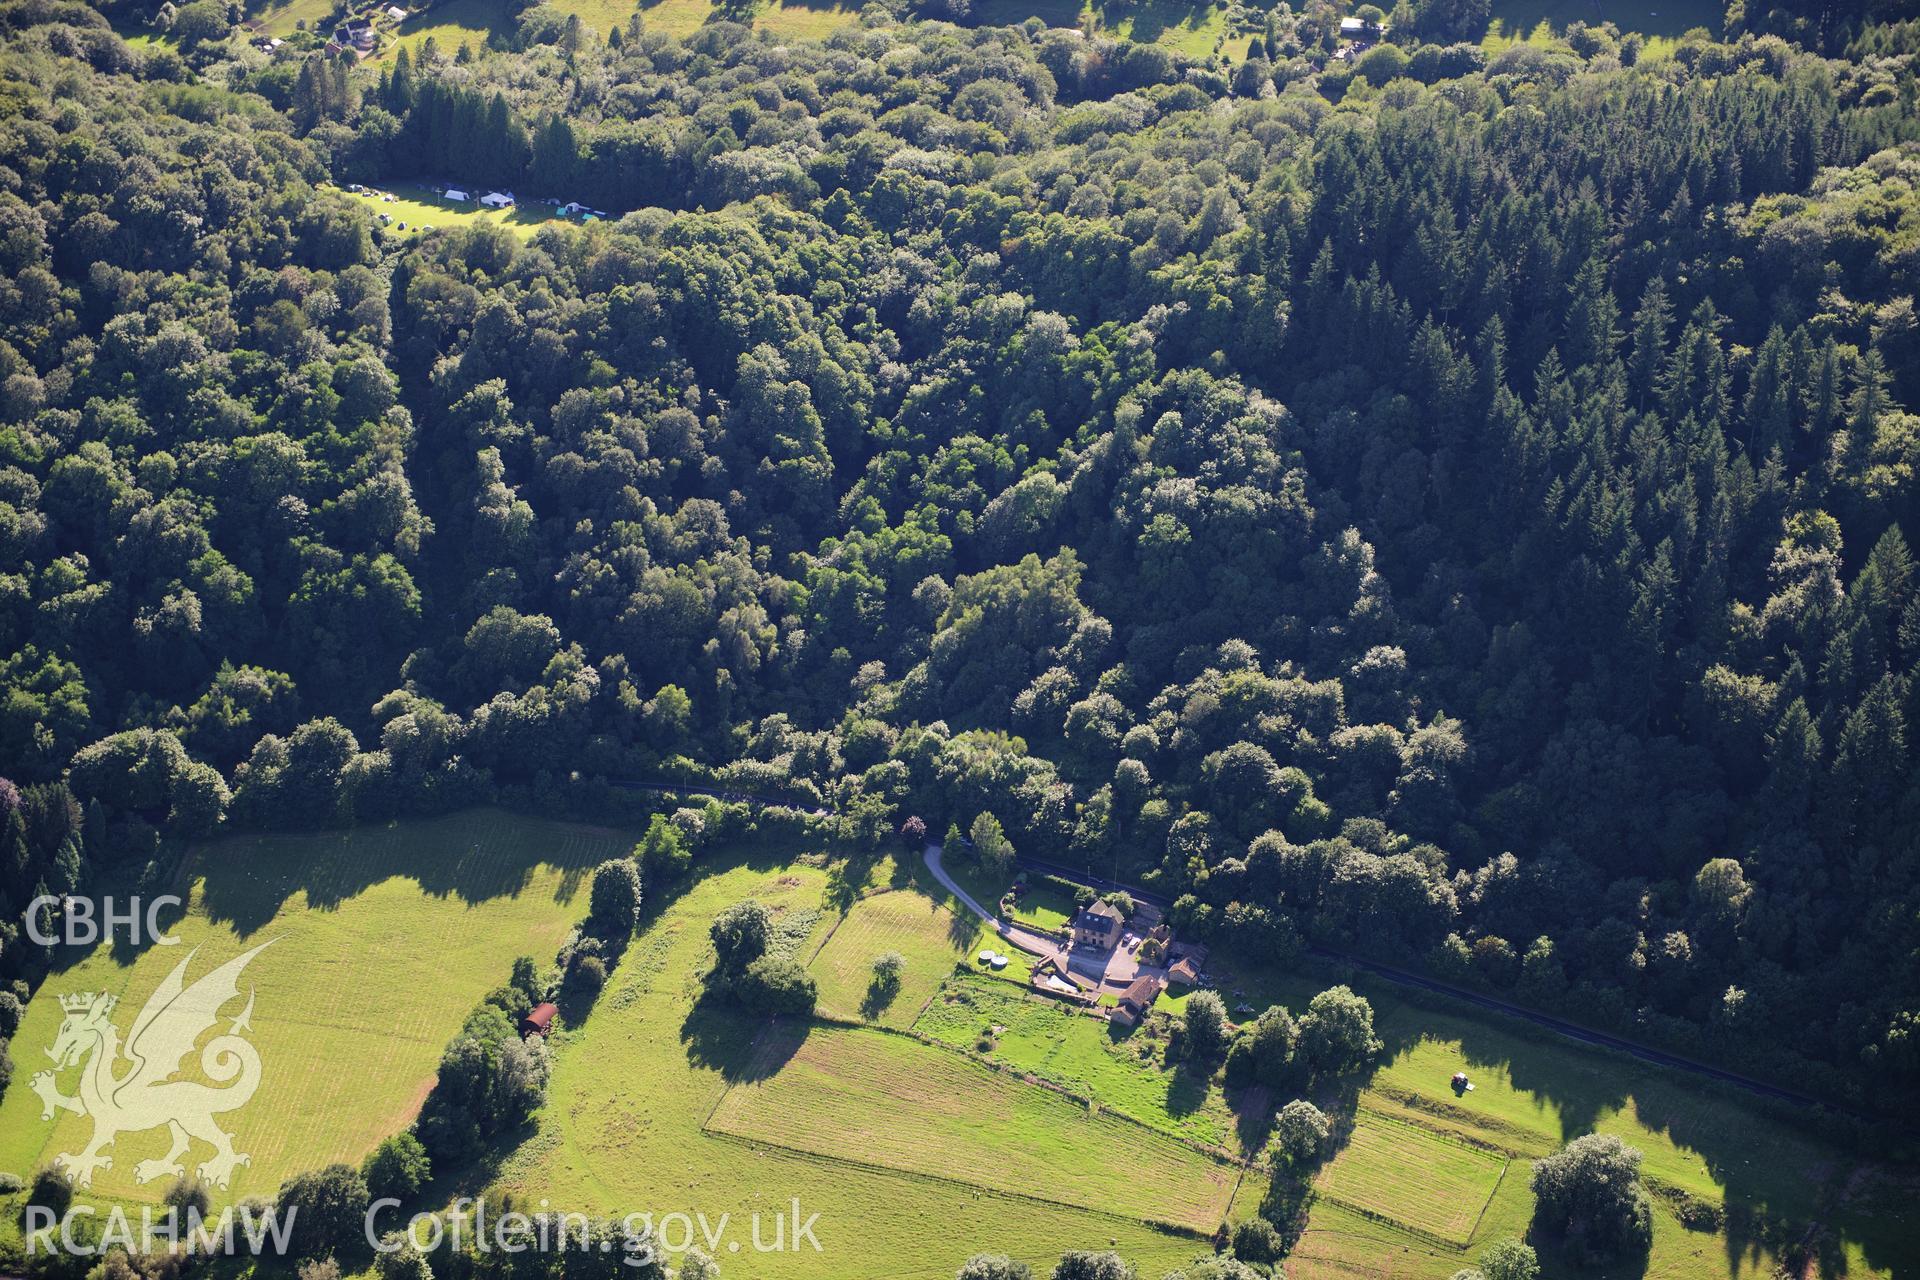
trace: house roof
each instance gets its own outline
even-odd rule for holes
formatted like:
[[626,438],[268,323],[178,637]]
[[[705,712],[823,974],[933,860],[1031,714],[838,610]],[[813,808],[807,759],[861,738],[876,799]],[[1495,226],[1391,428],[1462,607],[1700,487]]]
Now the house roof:
[[1124,917],[1117,907],[1103,900],[1097,900],[1085,907],[1082,914],[1086,916],[1102,917],[1117,924],[1123,922]]
[[1120,1007],[1142,1012],[1149,1008],[1164,988],[1164,984],[1161,979],[1148,975],[1135,978],[1119,998]]
[[1191,957],[1183,956],[1169,967],[1168,972],[1169,978],[1184,985],[1193,986],[1198,984],[1199,972]]
[[549,1030],[558,1010],[556,1005],[550,1002],[542,1002],[534,1007],[522,1021],[523,1025],[530,1026],[544,1033]]

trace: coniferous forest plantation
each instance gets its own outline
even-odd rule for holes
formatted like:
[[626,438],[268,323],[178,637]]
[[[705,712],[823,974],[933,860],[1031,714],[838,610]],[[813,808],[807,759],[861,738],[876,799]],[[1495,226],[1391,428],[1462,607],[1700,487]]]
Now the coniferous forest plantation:
[[[938,1071],[954,1165],[978,1159],[1034,1234],[970,1196],[926,1258],[858,1247],[804,1269],[699,1253],[591,1274],[1040,1277],[1920,1275],[1920,645],[1920,14],[1898,0],[1736,0],[1685,32],[1637,30],[1600,2],[1525,31],[1482,0],[1238,0],[1212,50],[1152,40],[1150,10],[877,0],[792,30],[733,0],[677,31],[666,6],[509,0],[475,33],[339,2],[0,0],[0,1046],[1,1120],[36,1125],[87,975],[129,973],[121,1029],[186,951],[50,942],[77,900],[179,893],[187,923],[253,944],[352,915],[389,873],[419,882],[356,947],[398,947],[440,896],[531,914],[460,931],[475,987],[364,977],[371,1026],[404,1001],[445,1002],[360,1136],[193,1175],[197,1144],[167,1202],[307,1204],[300,1275],[554,1275],[445,1253],[369,1254],[320,1219],[392,1187],[410,1210],[476,1194],[613,1213],[649,1186],[567,1164],[587,1109],[687,1114],[687,1140],[739,1152],[781,1204],[785,1163],[842,1158],[876,1201],[977,1176],[885,1144],[889,1081]],[[1807,1195],[1746,1219],[1731,1171],[1770,1160],[1730,1139],[1698,1187],[1562,1116],[1538,1151],[1469,1068],[1417,1099],[1384,1083],[1436,1036],[1440,1018],[1646,1073],[1830,1145]],[[276,1272],[285,1262],[20,1257],[32,1204],[159,1198],[166,1182],[55,1157],[79,1116],[0,1144],[0,1255],[34,1276]],[[1127,922],[1118,952],[1198,945],[1188,986],[1072,988],[1100,902]],[[725,1062],[696,1107],[642,1066],[610,1097],[614,1041],[655,1027],[681,1072]],[[1089,1035],[1082,1074],[1055,1077],[1014,1050],[1035,1009]],[[476,813],[529,861],[478,892],[448,827]],[[1073,1181],[1118,1143],[1138,1153],[1131,1189]],[[1315,1229],[1343,1211],[1367,1240],[1331,1261]],[[296,987],[260,979],[260,1015],[291,1016]],[[238,1110],[229,1128],[258,1153],[270,1125]],[[795,1139],[773,1113],[824,1117]],[[1698,1237],[1706,1270],[1665,1250]],[[1017,950],[1011,978],[975,951]]]

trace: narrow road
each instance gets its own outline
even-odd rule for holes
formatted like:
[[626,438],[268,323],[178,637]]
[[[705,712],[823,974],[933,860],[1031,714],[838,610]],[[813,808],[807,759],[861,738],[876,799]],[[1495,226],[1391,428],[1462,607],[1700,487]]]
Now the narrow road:
[[[1822,1107],[1874,1119],[1865,1112],[1644,1045],[1491,996],[1333,948],[1312,944],[1307,950],[1316,956],[1345,963],[1396,985],[1438,994],[1528,1022],[1582,1044],[1614,1050],[1663,1068],[1690,1073],[1740,1088],[1750,1093],[1807,1108]],[[1018,861],[1034,870],[1091,885],[1102,892],[1120,888],[1136,898],[1166,908],[1166,899],[1138,886],[1092,874],[1088,869],[1024,857]]]

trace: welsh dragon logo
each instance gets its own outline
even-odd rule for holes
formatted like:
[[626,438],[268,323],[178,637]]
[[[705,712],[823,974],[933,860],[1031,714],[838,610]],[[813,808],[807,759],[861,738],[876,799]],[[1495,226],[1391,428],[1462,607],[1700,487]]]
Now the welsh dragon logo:
[[[239,996],[239,975],[271,939],[186,985],[185,974],[197,948],[176,966],[136,1016],[123,1047],[111,1018],[118,998],[104,992],[62,996],[64,1021],[48,1055],[57,1065],[32,1077],[31,1087],[43,1102],[42,1120],[62,1109],[94,1119],[93,1136],[82,1152],[55,1156],[80,1187],[90,1185],[95,1170],[112,1167],[112,1157],[102,1153],[120,1135],[167,1126],[172,1143],[164,1158],[139,1161],[133,1172],[140,1183],[184,1173],[181,1159],[195,1138],[213,1146],[214,1155],[198,1167],[199,1176],[217,1187],[226,1187],[236,1166],[250,1163],[250,1157],[235,1150],[232,1137],[213,1118],[243,1106],[257,1090],[261,1075],[261,1057],[243,1033],[250,1030],[254,999],[249,988],[246,1006],[225,1032],[209,1040],[198,1055],[202,1073],[221,1087],[176,1077],[201,1036],[220,1020],[220,1009]],[[55,1081],[56,1073],[81,1062],[77,1096],[61,1095]]]

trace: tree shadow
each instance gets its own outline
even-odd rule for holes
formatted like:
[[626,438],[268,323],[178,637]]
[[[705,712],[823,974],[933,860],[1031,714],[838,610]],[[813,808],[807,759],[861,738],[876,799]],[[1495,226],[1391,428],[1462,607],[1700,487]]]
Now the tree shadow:
[[718,1072],[728,1084],[751,1084],[771,1078],[793,1057],[812,1029],[810,1019],[760,1019],[726,1003],[719,995],[704,994],[694,1003],[679,1031],[690,1065]]
[[624,838],[571,840],[510,850],[497,835],[503,811],[483,810],[399,824],[330,831],[236,837],[206,846],[194,855],[193,873],[201,877],[201,903],[211,922],[229,924],[243,939],[267,925],[294,894],[304,894],[310,910],[330,910],[395,876],[413,880],[427,894],[475,904],[526,892],[536,868],[547,864],[563,871],[555,900],[568,903],[584,886],[594,866],[617,851]]
[[1168,29],[1179,27],[1190,29],[1201,26],[1214,6],[1208,3],[1183,2],[1179,0],[1146,0],[1130,8],[1114,7],[1112,13],[1103,5],[1101,15],[1102,25],[1111,27],[1130,17],[1129,39],[1150,44]]
[[1183,1059],[1169,1072],[1164,1105],[1169,1116],[1177,1120],[1191,1115],[1203,1107],[1211,1084],[1212,1072],[1195,1067]]
[[876,975],[870,982],[859,1007],[861,1016],[868,1021],[874,1021],[890,1007],[899,994],[900,986],[898,979],[888,981]]
[[1255,1153],[1264,1146],[1272,1131],[1275,1109],[1273,1092],[1264,1085],[1249,1085],[1230,1091],[1225,1095],[1228,1106],[1235,1118],[1236,1135],[1242,1152]]
[[[1719,1204],[1689,1196],[1669,1185],[1649,1186],[1664,1231],[1691,1217],[1695,1228],[1721,1231],[1729,1272],[1764,1269],[1780,1261],[1816,1261],[1829,1276],[1848,1274],[1847,1245],[1876,1240],[1875,1263],[1898,1269],[1919,1255],[1920,1221],[1883,1233],[1829,1207],[1830,1191],[1846,1180],[1857,1160],[1821,1126],[1832,1121],[1823,1112],[1749,1094],[1733,1087],[1638,1059],[1614,1049],[1584,1044],[1506,1014],[1470,1006],[1439,993],[1415,992],[1364,973],[1325,968],[1315,977],[1346,982],[1376,1005],[1376,1032],[1384,1046],[1374,1067],[1339,1083],[1346,1106],[1384,1070],[1430,1038],[1458,1051],[1409,1093],[1404,1071],[1393,1086],[1394,1096],[1409,1107],[1475,1129],[1504,1146],[1528,1152],[1550,1149],[1596,1129],[1608,1117],[1622,1112],[1700,1162],[1721,1191]],[[1534,1120],[1496,1113],[1487,1090],[1507,1088],[1529,1096],[1538,1109]],[[1629,1279],[1645,1273],[1647,1260],[1626,1258],[1585,1273]],[[1482,1087],[1474,1092],[1456,1091],[1450,1076],[1465,1069]],[[1657,1168],[1642,1175],[1658,1182]]]

